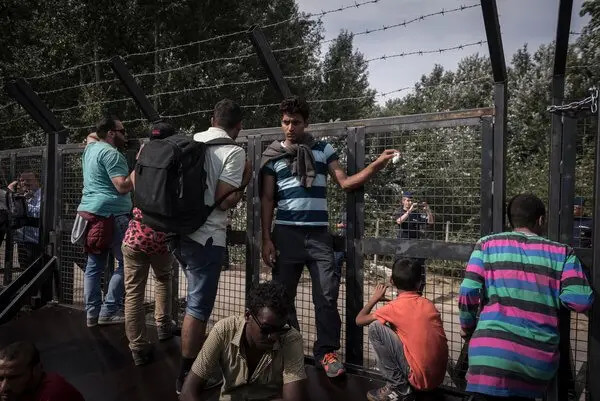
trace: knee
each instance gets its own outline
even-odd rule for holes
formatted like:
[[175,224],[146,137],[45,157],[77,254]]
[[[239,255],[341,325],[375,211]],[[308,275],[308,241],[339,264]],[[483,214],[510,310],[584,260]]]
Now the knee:
[[375,319],[369,326],[368,330],[369,340],[373,342],[381,343],[383,335],[387,332],[385,331],[390,329],[379,321]]

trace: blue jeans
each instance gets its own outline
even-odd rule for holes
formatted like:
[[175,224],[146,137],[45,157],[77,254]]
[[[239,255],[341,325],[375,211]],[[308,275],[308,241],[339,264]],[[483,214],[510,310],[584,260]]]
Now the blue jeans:
[[225,248],[221,246],[214,246],[211,237],[207,240],[204,246],[185,236],[183,236],[179,241],[174,250],[174,255],[180,263],[187,279],[187,299],[186,314],[191,316],[200,321],[206,322],[209,318],[215,303]]
[[122,256],[121,245],[130,220],[128,215],[115,216],[113,236],[113,241],[111,249],[114,256],[117,261],[117,267],[111,277],[103,304],[102,302],[101,285],[101,278],[106,265],[109,251],[108,249],[99,254],[88,254],[84,277],[84,294],[85,306],[88,318],[95,318],[99,316],[110,316],[123,310],[124,284],[123,255]]

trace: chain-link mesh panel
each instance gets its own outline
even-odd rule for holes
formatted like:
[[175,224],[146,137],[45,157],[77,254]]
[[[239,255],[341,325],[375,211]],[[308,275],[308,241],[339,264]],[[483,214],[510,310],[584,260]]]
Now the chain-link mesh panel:
[[17,193],[25,195],[28,209],[27,214],[28,217],[38,219],[31,223],[18,229],[12,230],[13,253],[12,270],[12,281],[16,278],[36,260],[42,253],[40,242],[40,222],[42,207],[42,200],[43,156],[41,149],[29,149],[26,151],[19,151],[16,156],[14,170],[16,175],[10,181],[18,181],[15,188]]
[[86,260],[82,247],[71,244],[70,228],[75,218],[82,194],[83,182],[81,159],[82,148],[77,150],[61,153],[59,180],[60,196],[58,213],[63,231],[60,236],[60,247],[59,302],[84,307],[83,294],[83,273],[85,268]]
[[[463,348],[464,342],[460,336],[460,330],[458,300],[459,287],[462,281],[465,269],[465,263],[459,262],[428,259],[425,263],[425,285],[423,295],[432,302],[440,313],[444,329],[448,342],[449,355],[448,370],[443,384],[456,388],[458,383],[462,382],[466,373],[466,365],[457,364]],[[395,256],[385,255],[365,255],[363,287],[365,302],[371,297],[377,284],[390,284],[391,272]],[[371,369],[376,369],[376,355],[369,341],[368,326],[363,329],[364,340],[363,349],[364,367]],[[385,295],[389,299],[395,299],[398,294],[397,289],[390,287]],[[383,302],[378,304],[376,308],[383,306]]]
[[[397,237],[402,230],[405,238],[418,239],[430,239],[453,242],[468,242],[478,240],[480,233],[481,136],[479,126],[462,126],[447,128],[427,129],[416,131],[396,131],[368,134],[366,138],[365,163],[369,164],[374,160],[386,149],[398,149],[402,155],[398,164],[391,163],[370,180],[365,187],[365,237]],[[399,224],[399,218],[404,214],[407,206],[402,204],[402,195],[404,191],[413,193],[412,202],[414,206],[408,219]]]
[[[576,248],[592,249],[597,246],[592,237],[595,201],[594,196],[594,165],[596,153],[595,144],[595,139],[598,134],[598,121],[596,116],[582,118],[577,121],[576,145],[575,190],[572,245]],[[571,352],[574,370],[573,374],[575,379],[575,393],[579,401],[587,398],[586,384],[588,348],[588,335],[589,323],[587,315],[571,312]],[[585,266],[589,278],[591,266]]]

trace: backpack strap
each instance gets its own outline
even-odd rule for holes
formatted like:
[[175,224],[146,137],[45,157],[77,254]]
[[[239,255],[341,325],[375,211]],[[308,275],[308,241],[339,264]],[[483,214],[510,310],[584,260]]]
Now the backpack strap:
[[[208,146],[231,145],[242,147],[231,138],[216,138],[211,140],[204,143]],[[229,196],[234,193],[245,190],[245,186],[241,186],[230,191],[229,191],[220,198],[216,200],[214,204],[208,207],[209,209],[209,214],[218,206]]]

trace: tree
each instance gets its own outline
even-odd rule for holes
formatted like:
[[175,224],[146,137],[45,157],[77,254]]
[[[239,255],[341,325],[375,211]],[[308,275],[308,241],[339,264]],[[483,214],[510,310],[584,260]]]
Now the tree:
[[360,98],[356,100],[337,102],[324,102],[313,107],[315,116],[322,121],[326,121],[339,119],[344,120],[363,118],[372,112],[374,105],[375,91],[369,88],[368,75],[368,64],[361,53],[353,49],[353,34],[343,30],[332,42],[322,64],[322,79],[319,90],[320,99]]

